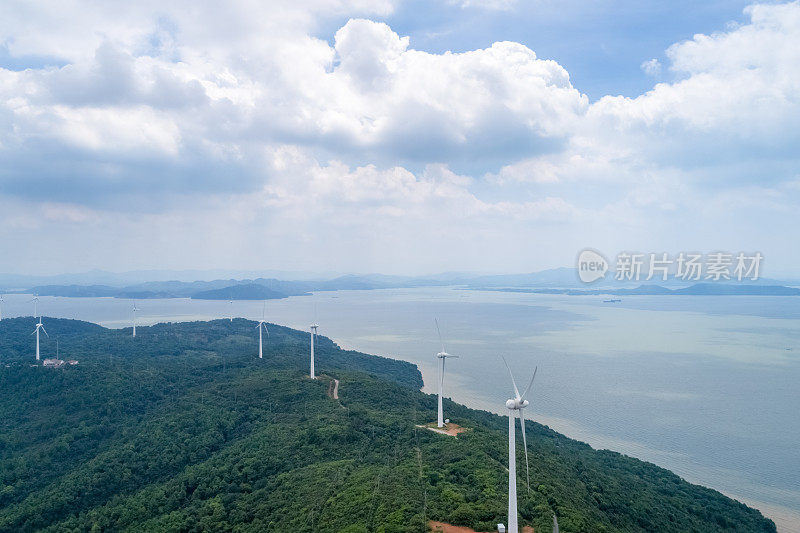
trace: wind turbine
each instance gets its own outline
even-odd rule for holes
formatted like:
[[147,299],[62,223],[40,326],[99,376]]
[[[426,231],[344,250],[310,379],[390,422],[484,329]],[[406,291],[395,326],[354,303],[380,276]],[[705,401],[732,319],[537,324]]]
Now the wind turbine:
[[3,318],[2,311],[2,305],[4,302],[4,300],[1,294],[0,296],[0,320],[4,319]]
[[40,337],[39,333],[40,329],[49,337],[42,323],[41,317],[39,317],[39,321],[36,325],[36,330],[31,333],[36,335],[36,360],[39,361],[40,359]]
[[233,306],[233,301],[232,297],[233,296],[229,297],[229,318],[231,323],[233,320],[233,310],[232,312]]
[[38,316],[38,303],[39,299],[38,294],[34,294],[34,297],[30,300],[27,302],[33,302],[34,304],[34,317]]
[[[259,358],[263,359],[262,329],[263,326],[263,331],[266,331],[268,338],[269,334],[267,327],[265,317],[265,313],[266,301],[265,299],[264,304],[262,311],[262,319],[258,323],[257,327],[259,331]],[[312,345],[313,347],[313,340]]]
[[315,337],[317,333],[317,329],[319,326],[315,323],[310,325],[311,334],[310,349],[310,378],[315,380],[315,368],[314,349]]
[[132,336],[136,338],[136,324],[137,326],[136,319],[136,312],[140,310],[140,309],[136,307],[136,302],[134,299],[133,304],[132,310],[133,318],[133,329]]
[[527,485],[529,489],[529,469],[524,415],[523,411],[530,403],[525,397],[531,389],[536,375],[537,368],[534,372],[530,382],[521,396],[519,392],[511,370],[503,356],[503,361],[510,375],[514,391],[514,398],[507,400],[505,404],[509,411],[509,482],[508,505],[508,533],[519,533],[518,526],[516,480],[516,447],[515,438],[516,426],[515,421],[517,411],[519,413],[525,453]]
[[445,369],[445,362],[446,358],[457,358],[460,356],[448,354],[445,349],[438,323],[438,319],[435,319],[436,326],[441,346],[441,352],[437,353],[437,357],[440,361],[439,366],[438,400],[437,424],[438,428],[444,427],[443,410],[442,402],[443,394],[443,385]]

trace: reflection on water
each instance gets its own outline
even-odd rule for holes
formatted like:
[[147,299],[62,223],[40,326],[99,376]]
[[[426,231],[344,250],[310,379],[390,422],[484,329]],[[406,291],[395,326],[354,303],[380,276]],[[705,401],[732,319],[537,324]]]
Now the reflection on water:
[[[780,531],[800,531],[800,490],[796,487],[800,465],[800,418],[796,414],[800,398],[800,297],[764,297],[635,296],[614,304],[603,303],[601,298],[474,291],[436,288],[324,293],[267,302],[267,319],[304,330],[312,320],[321,324],[320,332],[347,348],[403,359],[418,364],[428,385],[435,381],[435,354],[439,349],[433,318],[439,318],[447,350],[462,357],[449,364],[445,394],[470,406],[500,412],[510,391],[507,376],[498,356],[503,353],[518,375],[530,374],[536,364],[540,367],[531,410],[533,418],[575,438],[650,461],[670,469],[689,480],[714,487],[758,507],[778,522]],[[131,302],[114,299],[40,298],[42,314],[98,322],[109,327],[130,327]],[[228,301],[139,300],[139,324],[228,317]],[[4,316],[29,315],[34,311],[28,295],[6,296]],[[261,302],[234,302],[234,314],[253,319],[261,317]]]

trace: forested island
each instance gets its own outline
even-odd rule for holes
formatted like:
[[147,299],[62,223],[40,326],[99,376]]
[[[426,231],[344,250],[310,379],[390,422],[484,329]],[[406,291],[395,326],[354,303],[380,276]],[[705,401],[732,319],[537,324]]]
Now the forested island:
[[[453,439],[416,426],[435,419],[435,398],[419,391],[423,381],[417,368],[409,363],[343,350],[323,336],[317,339],[318,380],[307,378],[309,333],[270,324],[264,359],[258,360],[255,322],[239,319],[139,327],[134,339],[130,329],[112,330],[81,321],[44,318],[49,335],[41,341],[44,357],[54,356],[57,338],[61,356],[79,360],[79,365],[56,368],[33,366],[32,317],[0,320],[0,532],[37,531],[241,531],[383,533],[426,532],[431,519],[488,531],[505,520],[507,492],[507,419],[449,402],[445,406],[452,421],[470,430]],[[518,482],[521,522],[549,532],[555,513],[563,532],[719,531],[774,532],[776,526],[757,511],[708,488],[690,484],[663,468],[609,451],[598,451],[533,422],[526,427],[531,464],[531,491],[526,490],[523,470]],[[332,394],[331,379],[339,379],[338,399]]]
[[219,289],[214,289],[198,292],[191,295],[191,299],[218,300],[261,300],[287,298],[287,294],[271,289],[266,286],[255,283],[250,283],[231,286]]

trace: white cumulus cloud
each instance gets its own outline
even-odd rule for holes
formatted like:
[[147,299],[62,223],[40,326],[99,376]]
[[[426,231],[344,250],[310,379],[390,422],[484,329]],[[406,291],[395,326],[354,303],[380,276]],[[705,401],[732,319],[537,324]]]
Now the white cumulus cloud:
[[[140,1],[126,6],[73,2],[4,2],[0,8],[0,40],[12,56],[41,58],[29,69],[0,71],[0,199],[7,208],[0,218],[18,229],[31,205],[86,229],[85,247],[96,241],[105,217],[120,216],[119,239],[169,223],[176,239],[184,232],[206,230],[220,249],[234,250],[237,242],[223,236],[256,226],[274,246],[284,245],[299,262],[305,252],[290,243],[309,242],[353,251],[340,268],[363,261],[391,270],[391,264],[422,265],[440,242],[471,267],[488,268],[501,257],[509,270],[542,260],[534,249],[550,248],[554,257],[537,266],[553,266],[594,238],[629,247],[648,238],[671,244],[680,230],[702,246],[718,234],[712,229],[696,229],[710,212],[732,230],[712,247],[744,245],[760,236],[744,227],[742,211],[750,209],[776,227],[792,227],[798,191],[782,185],[797,179],[800,128],[800,3],[754,5],[745,10],[749,21],[709,35],[701,34],[667,48],[665,61],[646,60],[640,68],[662,82],[637,97],[606,96],[592,103],[572,82],[566,68],[517,42],[501,42],[465,52],[429,53],[379,19],[394,10],[391,2],[230,2],[223,5]],[[720,212],[720,199],[733,199],[730,213]],[[342,21],[329,35],[321,32],[333,21]],[[7,229],[0,229],[0,238],[11,239]]]

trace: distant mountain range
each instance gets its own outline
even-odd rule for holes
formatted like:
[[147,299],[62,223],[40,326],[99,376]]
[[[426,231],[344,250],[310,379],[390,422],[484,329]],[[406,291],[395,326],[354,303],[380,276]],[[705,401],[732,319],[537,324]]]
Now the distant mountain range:
[[164,298],[186,298],[220,300],[233,299],[242,300],[274,299],[307,294],[314,291],[359,290],[453,286],[475,289],[561,294],[602,294],[619,295],[650,294],[741,295],[800,295],[800,290],[789,285],[800,285],[798,281],[784,281],[764,278],[756,281],[723,281],[690,285],[686,281],[674,278],[663,281],[629,282],[625,283],[612,280],[604,280],[590,286],[580,283],[574,268],[558,268],[527,274],[485,275],[462,273],[445,273],[428,276],[398,276],[374,274],[362,275],[347,275],[326,279],[289,280],[273,278],[219,279],[211,281],[149,281],[119,286],[109,283],[74,283],[70,284],[52,283],[14,286],[20,279],[11,280],[11,284],[0,274],[0,287],[6,287],[5,292],[34,293],[44,296],[87,297],[109,297],[139,299]]
[[252,271],[212,270],[144,270],[124,272],[111,272],[100,270],[93,270],[88,272],[51,275],[35,275],[0,273],[0,288],[9,289],[20,289],[34,286],[55,285],[104,285],[118,288],[150,282],[161,282],[178,281],[182,282],[209,281],[231,279],[247,279],[270,278],[297,281],[322,280],[331,279],[342,275],[342,273],[330,272],[298,272],[275,270]]
[[225,300],[229,299],[242,300],[276,299],[308,294],[311,284],[307,282],[296,282],[271,279],[258,279],[256,280],[224,280],[185,282],[180,281],[150,282],[122,287],[115,287],[107,285],[45,285],[9,292],[34,293],[43,296],[78,297],[109,297],[135,299],[174,298],[186,298],[216,300]]

